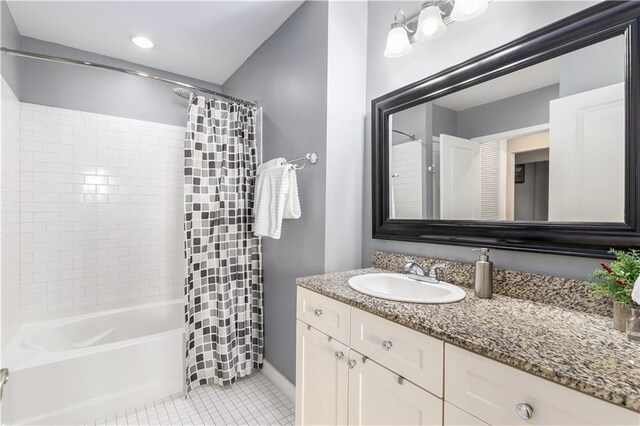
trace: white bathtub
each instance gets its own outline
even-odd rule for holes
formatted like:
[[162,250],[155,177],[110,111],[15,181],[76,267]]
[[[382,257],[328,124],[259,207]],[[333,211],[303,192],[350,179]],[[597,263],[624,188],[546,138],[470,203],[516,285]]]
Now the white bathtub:
[[6,349],[4,364],[10,369],[10,379],[4,389],[2,405],[2,424],[78,424],[123,411],[184,390],[184,336],[182,299],[163,302],[106,311],[90,314],[32,323],[21,326]]

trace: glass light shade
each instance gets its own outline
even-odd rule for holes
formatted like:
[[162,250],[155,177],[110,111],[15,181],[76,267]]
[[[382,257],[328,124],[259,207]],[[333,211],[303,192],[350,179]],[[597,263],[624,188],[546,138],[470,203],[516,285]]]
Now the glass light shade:
[[455,21],[464,21],[472,19],[480,15],[487,9],[488,5],[488,0],[455,0],[454,6],[451,14],[451,18]]
[[444,23],[440,9],[436,6],[429,6],[422,9],[420,13],[416,34],[416,39],[420,41],[432,40],[441,36],[446,32],[446,26]]
[[148,49],[154,47],[154,43],[149,39],[147,37],[141,36],[132,36],[130,39],[132,43],[139,47],[144,49]]
[[384,53],[385,57],[399,57],[404,55],[410,52],[412,48],[408,35],[405,29],[400,26],[395,26],[390,29],[387,38],[386,47]]

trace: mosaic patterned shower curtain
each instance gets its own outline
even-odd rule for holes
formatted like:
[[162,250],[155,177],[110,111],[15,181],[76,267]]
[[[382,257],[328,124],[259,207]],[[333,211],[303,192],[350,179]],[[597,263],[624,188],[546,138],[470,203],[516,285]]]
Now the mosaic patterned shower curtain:
[[239,103],[215,100],[192,96],[189,109],[184,151],[185,197],[185,214],[184,218],[186,270],[185,287],[185,318],[187,330],[186,355],[186,382],[188,391],[198,386],[208,384],[227,385],[261,367],[263,362],[263,301],[260,239],[254,235],[253,192],[258,157],[256,128],[257,110]]

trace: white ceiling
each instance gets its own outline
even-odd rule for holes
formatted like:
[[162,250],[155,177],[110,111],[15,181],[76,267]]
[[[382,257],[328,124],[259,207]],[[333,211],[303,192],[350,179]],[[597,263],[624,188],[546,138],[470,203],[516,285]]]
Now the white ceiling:
[[461,111],[470,108],[492,102],[552,85],[559,82],[559,57],[551,60],[538,64],[529,67],[457,92],[435,100],[434,104],[457,111]]
[[[10,1],[8,4],[19,31],[22,35],[116,58],[222,85],[244,62],[296,9],[303,1],[232,1],[138,1]],[[132,35],[144,35],[156,43],[153,49],[141,49],[133,45],[129,39]]]

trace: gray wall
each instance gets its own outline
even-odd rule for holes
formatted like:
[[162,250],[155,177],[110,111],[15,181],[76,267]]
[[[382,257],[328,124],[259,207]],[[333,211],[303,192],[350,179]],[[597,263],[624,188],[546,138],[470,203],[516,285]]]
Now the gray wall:
[[456,111],[437,105],[432,102],[433,118],[432,117],[433,125],[432,137],[438,137],[442,134],[457,135],[457,123],[458,117]]
[[[397,8],[403,8],[408,15],[412,15],[420,10],[420,2],[400,2],[382,1],[369,3],[368,17],[367,80],[367,105],[374,98],[435,73],[516,38],[593,4],[593,2],[533,2],[492,2],[485,13],[472,21],[449,25],[446,36],[433,41],[415,44],[412,53],[399,58],[386,58],[383,54],[388,29]],[[375,240],[371,239],[371,158],[370,107],[368,107],[365,167],[363,229],[363,265],[370,265],[372,249],[386,250],[409,254],[431,256],[469,262],[477,258],[468,247]],[[583,279],[587,278],[597,265],[597,260],[574,257],[524,253],[515,251],[495,250],[492,257],[498,267],[505,267],[516,270],[529,271]]]
[[[110,71],[23,58],[21,58],[21,101],[25,102],[129,118],[181,126],[186,124],[186,115],[187,101],[177,96],[171,91],[172,86],[164,83]],[[220,86],[192,79],[105,56],[35,39],[24,37],[22,41],[22,50],[96,62],[144,72],[197,85],[217,91],[221,90]]]
[[[5,1],[0,0],[0,46],[19,50],[21,47],[21,38],[18,32],[16,25]],[[17,96],[20,97],[20,59],[16,57],[12,57],[5,55],[0,55],[0,68],[2,76]]]
[[327,86],[326,176],[325,223],[325,272],[351,270],[360,267],[362,252],[362,193],[363,165],[359,160],[364,156],[364,127],[366,84],[364,77],[366,70],[366,24],[367,6],[366,2],[348,1],[350,2],[328,2]]
[[557,84],[532,91],[457,112],[457,136],[468,139],[476,137],[485,136],[511,130],[520,129],[536,125],[549,123],[549,117],[550,101],[558,98],[559,89]]
[[263,147],[265,160],[276,157],[293,158],[312,151],[318,152],[321,160],[315,165],[306,167],[298,176],[302,215],[301,219],[284,223],[281,240],[263,239],[265,331],[265,358],[291,381],[295,382],[295,337],[296,277],[322,273],[325,266],[325,209],[327,97],[327,28],[328,2],[305,2],[297,10],[227,81],[223,87],[225,92],[238,97],[257,100],[263,106]]
[[619,36],[564,55],[560,59],[560,96],[566,96],[610,85],[624,81],[625,59],[625,40],[623,36]]

